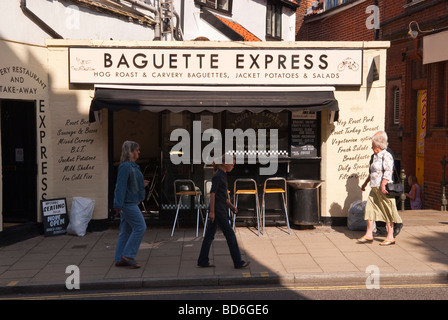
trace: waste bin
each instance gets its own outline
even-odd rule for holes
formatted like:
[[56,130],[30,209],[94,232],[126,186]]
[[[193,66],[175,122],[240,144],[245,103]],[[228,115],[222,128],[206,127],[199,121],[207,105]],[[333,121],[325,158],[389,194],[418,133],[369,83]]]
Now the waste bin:
[[320,216],[320,209],[319,188],[324,181],[320,180],[288,180],[287,182],[290,187],[289,189],[290,209],[290,220],[293,225],[314,225],[319,224]]

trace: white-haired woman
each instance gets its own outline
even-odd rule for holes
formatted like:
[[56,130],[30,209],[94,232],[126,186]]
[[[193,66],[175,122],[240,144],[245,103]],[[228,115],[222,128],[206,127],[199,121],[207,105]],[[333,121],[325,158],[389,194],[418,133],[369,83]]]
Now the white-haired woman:
[[145,198],[145,186],[149,183],[144,178],[139,166],[134,162],[139,158],[140,150],[138,143],[131,141],[125,141],[122,147],[121,162],[118,168],[117,180],[114,195],[114,202],[113,207],[116,212],[120,214],[120,228],[119,235],[116,247],[115,262],[115,266],[128,266],[134,268],[138,268],[141,266],[134,260],[139,248],[146,229],[146,224],[138,205]]
[[394,161],[392,155],[386,150],[388,145],[387,138],[382,135],[375,135],[372,139],[372,148],[374,153],[372,162],[370,168],[370,182],[371,190],[367,200],[365,211],[365,220],[367,220],[367,229],[365,235],[357,241],[361,243],[368,243],[373,241],[373,231],[374,221],[386,221],[387,233],[386,239],[379,245],[386,246],[395,244],[394,231],[394,223],[401,223],[402,221],[397,211],[395,198],[389,198],[387,195],[386,185],[390,182],[392,182],[392,178],[394,166]]

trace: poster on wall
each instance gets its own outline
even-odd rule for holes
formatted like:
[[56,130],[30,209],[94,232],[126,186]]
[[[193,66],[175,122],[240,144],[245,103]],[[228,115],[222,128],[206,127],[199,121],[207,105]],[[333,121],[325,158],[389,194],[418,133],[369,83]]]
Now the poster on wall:
[[60,199],[41,200],[41,207],[43,216],[44,236],[52,236],[56,235],[65,234],[68,224],[68,220],[66,200],[65,198],[58,198]]
[[296,158],[314,158],[318,156],[318,147],[317,133],[318,129],[317,120],[317,112],[305,111],[296,111],[292,112],[291,133],[291,157]]

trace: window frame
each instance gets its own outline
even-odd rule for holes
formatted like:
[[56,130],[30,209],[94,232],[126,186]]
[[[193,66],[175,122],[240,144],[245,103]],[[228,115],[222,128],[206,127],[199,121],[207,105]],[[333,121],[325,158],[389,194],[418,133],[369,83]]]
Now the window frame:
[[283,7],[280,3],[276,1],[268,0],[266,4],[266,40],[282,40],[282,25]]
[[[216,11],[228,14],[232,14],[232,8],[233,0],[194,0],[195,4],[198,5],[206,7]],[[227,2],[228,6],[228,8],[223,10],[222,5],[223,2]],[[221,4],[221,9],[220,7]]]

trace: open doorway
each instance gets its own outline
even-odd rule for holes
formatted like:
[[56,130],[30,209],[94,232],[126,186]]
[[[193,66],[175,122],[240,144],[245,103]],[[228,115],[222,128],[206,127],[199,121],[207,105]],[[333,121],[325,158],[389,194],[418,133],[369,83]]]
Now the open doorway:
[[0,100],[1,118],[1,144],[2,166],[2,200],[3,226],[7,227],[16,223],[37,222],[37,161],[36,156],[37,152],[36,137],[36,101],[8,100]]

